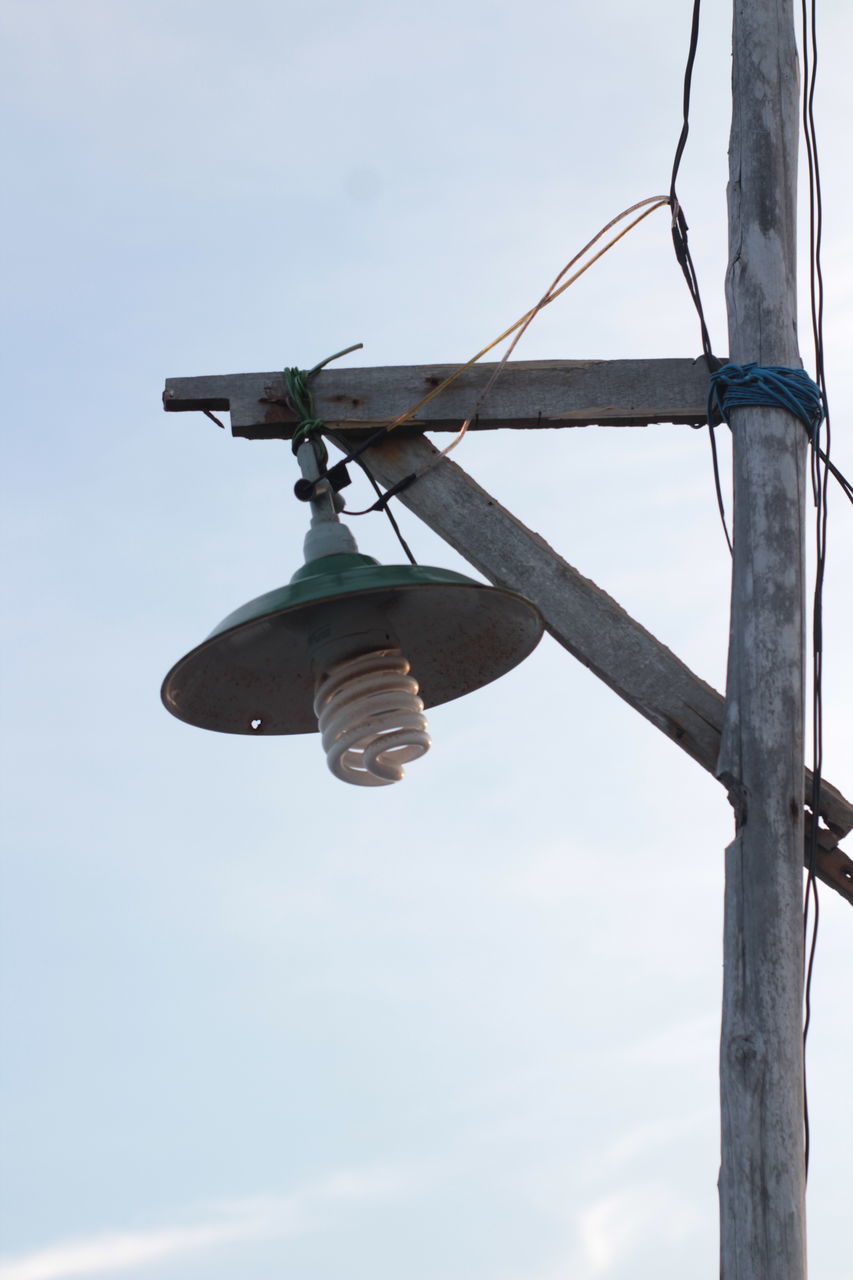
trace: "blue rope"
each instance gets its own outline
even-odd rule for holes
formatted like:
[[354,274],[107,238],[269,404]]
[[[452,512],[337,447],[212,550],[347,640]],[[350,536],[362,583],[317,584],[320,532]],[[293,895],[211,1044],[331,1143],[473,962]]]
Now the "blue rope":
[[707,406],[708,422],[713,424],[716,415],[730,425],[729,414],[732,409],[748,405],[762,405],[784,408],[801,420],[813,441],[824,414],[821,389],[804,370],[784,367],[763,367],[752,363],[740,365],[730,363],[711,373],[710,377]]

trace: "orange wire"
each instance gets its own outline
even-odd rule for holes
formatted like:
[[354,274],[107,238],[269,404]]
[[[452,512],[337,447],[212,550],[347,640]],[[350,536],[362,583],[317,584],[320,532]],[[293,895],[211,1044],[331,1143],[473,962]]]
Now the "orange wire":
[[[669,197],[655,196],[640,201],[624,210],[602,227],[596,234],[562,269],[537,304],[474,356],[458,368],[416,403],[387,426],[386,431],[391,431],[414,417],[420,409],[443,391],[464,372],[510,335],[516,335],[479,396],[474,407],[454,439],[437,457],[442,458],[461,441],[482,402],[526,330],[535,318],[547,305],[558,297],[623,237],[656,209],[669,204]],[[597,242],[610,229],[624,218],[644,205],[650,206],[609,241],[567,280],[560,284],[566,274]]]

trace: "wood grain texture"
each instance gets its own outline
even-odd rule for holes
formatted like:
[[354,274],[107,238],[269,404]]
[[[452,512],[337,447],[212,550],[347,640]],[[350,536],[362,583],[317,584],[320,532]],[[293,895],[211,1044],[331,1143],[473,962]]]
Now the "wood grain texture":
[[[480,408],[473,429],[609,426],[640,426],[660,422],[700,424],[706,421],[707,371],[704,359],[676,359],[611,361],[585,360],[508,362]],[[331,368],[321,371],[312,382],[316,415],[336,431],[360,431],[394,421],[457,368],[453,364],[366,368]],[[230,410],[233,435],[252,439],[289,438],[295,419],[285,403],[282,372],[269,372],[167,379],[163,400],[166,411]],[[456,431],[473,409],[495,365],[484,362],[464,371],[454,383],[420,410],[411,423],[399,430]]]
[[[713,775],[716,771],[724,713],[724,699],[601,589],[561,558],[539,535],[527,528],[449,458],[435,465],[439,452],[425,438],[392,435],[366,453],[372,473],[388,487],[415,471],[420,475],[416,483],[402,491],[398,499],[493,583],[521,593],[537,605],[552,636],[620,696]],[[838,840],[853,828],[853,805],[833,787],[824,789],[818,868],[820,877],[853,904],[853,862],[838,847]]]
[[[782,409],[746,406],[732,413],[734,489],[734,557],[726,712],[719,768],[735,808],[737,836],[727,853],[724,937],[724,981],[720,1065],[722,1162],[719,1182],[722,1280],[806,1280],[802,1017],[803,944],[802,897],[804,714],[804,433],[798,420]],[[730,351],[734,362],[800,367],[796,333],[796,194],[798,93],[792,0],[737,0],[734,6],[733,116],[730,142],[728,307]]]

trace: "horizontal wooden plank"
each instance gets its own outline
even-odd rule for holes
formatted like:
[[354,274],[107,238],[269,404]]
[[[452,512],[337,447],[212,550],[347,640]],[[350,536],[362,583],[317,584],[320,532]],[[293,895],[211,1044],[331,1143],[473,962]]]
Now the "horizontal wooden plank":
[[[700,424],[704,422],[708,375],[704,359],[673,358],[653,360],[569,360],[508,362],[481,407],[472,429],[581,427],[586,425],[641,426],[661,422]],[[328,368],[318,373],[312,383],[316,415],[336,431],[359,431],[389,423],[408,410],[458,368],[451,364],[365,368]],[[230,410],[233,435],[256,439],[290,438],[295,418],[286,405],[282,372],[270,372],[167,379],[163,400],[166,411]],[[464,371],[453,384],[422,408],[405,431],[455,431],[473,410],[495,365],[485,362]]]
[[[605,683],[711,773],[716,775],[724,708],[723,696],[693,673],[685,664],[604,592],[565,561],[538,535],[526,527],[448,458],[434,466],[438,451],[423,437],[392,434],[364,454],[375,476],[388,487],[413,472],[422,473],[416,483],[402,491],[398,498],[494,584],[520,592],[539,607],[551,635]],[[817,867],[818,876],[853,904],[853,862],[838,846],[839,839],[853,828],[853,805],[828,783],[822,788]],[[807,772],[806,797],[810,794],[811,777]]]

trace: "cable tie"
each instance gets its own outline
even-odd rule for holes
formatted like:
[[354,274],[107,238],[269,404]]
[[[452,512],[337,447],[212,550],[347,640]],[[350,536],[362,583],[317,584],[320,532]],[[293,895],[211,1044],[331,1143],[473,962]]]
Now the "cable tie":
[[[313,445],[319,470],[324,473],[328,458],[328,453],[321,434],[326,424],[313,415],[313,399],[309,384],[313,376],[330,363],[362,347],[363,343],[357,343],[326,358],[308,370],[292,367],[284,368],[282,373],[285,389],[285,400],[297,416],[297,423],[293,431],[291,443],[294,456],[303,444],[310,441]],[[310,500],[310,496],[301,500]]]

